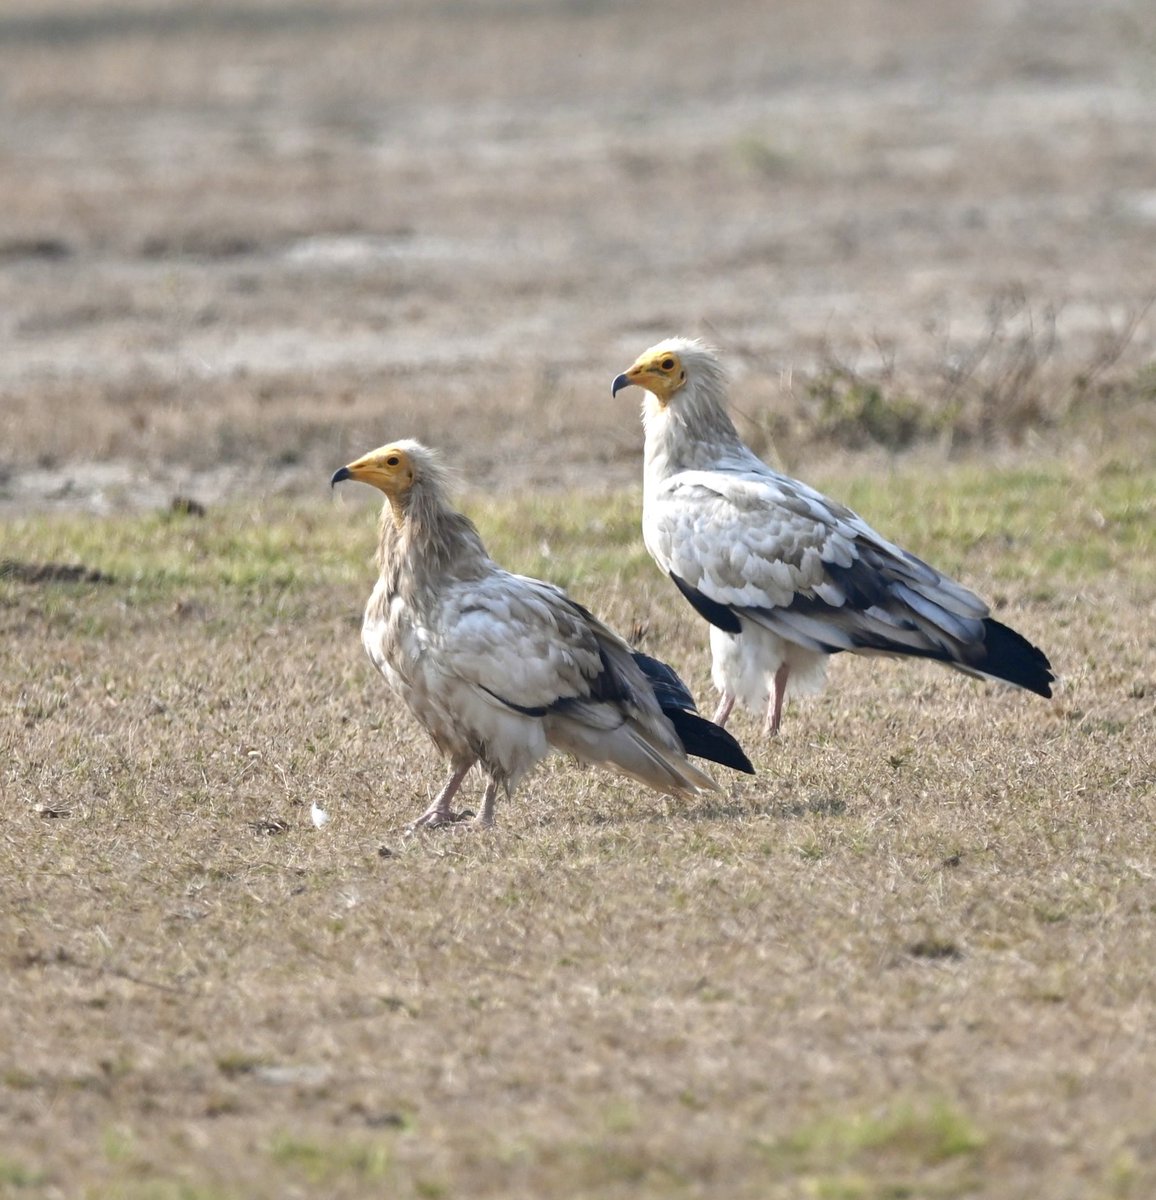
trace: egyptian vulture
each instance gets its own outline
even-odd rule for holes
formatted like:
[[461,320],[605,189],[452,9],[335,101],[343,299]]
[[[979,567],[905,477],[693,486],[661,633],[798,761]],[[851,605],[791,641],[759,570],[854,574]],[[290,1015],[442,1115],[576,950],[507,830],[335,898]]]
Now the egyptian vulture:
[[766,713],[765,732],[778,732],[785,696],[818,690],[825,681],[827,656],[842,651],[930,658],[972,675],[1001,679],[1049,698],[1054,677],[1046,655],[1012,629],[991,618],[986,604],[975,594],[882,537],[850,509],[766,465],[742,441],[726,411],[726,376],[715,353],[696,340],[673,338],[650,348],[612,382],[612,394],[632,384],[643,388],[644,460],[643,535],[651,556],[710,627],[714,682],[721,695],[714,721],[724,726],[737,699],[753,711]]
[[412,439],[380,447],[334,473],[331,484],[355,479],[385,493],[377,558],[380,574],[365,611],[361,640],[374,664],[449,761],[450,777],[414,827],[435,826],[460,820],[449,805],[471,767],[479,762],[488,777],[477,824],[491,826],[499,786],[510,796],[526,772],[552,749],[613,767],[663,793],[684,797],[719,785],[687,759],[691,753],[753,774],[753,767],[731,735],[698,716],[690,694],[672,669],[632,648],[556,586],[502,570],[488,555],[473,522],[447,505],[447,475],[436,454]]

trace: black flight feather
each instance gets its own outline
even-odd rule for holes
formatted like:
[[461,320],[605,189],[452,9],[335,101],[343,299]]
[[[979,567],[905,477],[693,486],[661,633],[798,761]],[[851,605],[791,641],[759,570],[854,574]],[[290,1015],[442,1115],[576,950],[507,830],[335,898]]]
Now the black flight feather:
[[728,633],[736,634],[741,632],[742,628],[740,620],[730,607],[711,599],[671,571],[669,576],[682,594],[701,616],[711,624]]
[[748,774],[755,774],[755,769],[737,741],[724,729],[699,715],[694,700],[684,682],[669,665],[639,651],[633,651],[634,660],[646,676],[664,714],[669,719],[687,754],[720,764]]
[[984,656],[970,665],[986,674],[1006,681],[1048,698],[1052,696],[1053,671],[1045,653],[1013,629],[991,618],[985,618],[984,623],[985,636],[983,644]]

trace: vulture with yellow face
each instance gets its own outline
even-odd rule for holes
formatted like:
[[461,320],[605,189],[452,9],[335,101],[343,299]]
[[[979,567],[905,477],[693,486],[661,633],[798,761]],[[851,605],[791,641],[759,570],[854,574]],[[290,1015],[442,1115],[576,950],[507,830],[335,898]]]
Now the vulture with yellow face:
[[477,824],[491,826],[498,789],[511,795],[527,771],[553,749],[615,769],[663,793],[683,798],[719,785],[687,758],[690,753],[753,774],[751,764],[731,735],[698,715],[689,692],[669,666],[638,652],[555,585],[504,571],[490,558],[473,523],[448,504],[446,472],[435,453],[414,440],[400,440],[373,451],[334,473],[332,483],[355,479],[385,493],[378,554],[379,578],[365,609],[362,638],[372,662],[450,762],[450,777],[414,827],[443,825],[459,819],[449,806],[472,765],[480,764],[488,777]]
[[644,389],[643,420],[645,431],[643,523],[644,542],[657,564],[710,626],[714,682],[721,695],[714,721],[724,725],[736,700],[765,716],[765,731],[778,732],[786,695],[817,690],[825,680],[827,657],[837,652],[928,658],[972,675],[1002,680],[1049,698],[1054,677],[1046,655],[1015,631],[991,617],[987,605],[974,593],[889,541],[848,508],[763,463],[743,442],[727,413],[727,383],[717,355],[698,341],[674,337],[649,349],[612,382],[613,393],[631,385]]

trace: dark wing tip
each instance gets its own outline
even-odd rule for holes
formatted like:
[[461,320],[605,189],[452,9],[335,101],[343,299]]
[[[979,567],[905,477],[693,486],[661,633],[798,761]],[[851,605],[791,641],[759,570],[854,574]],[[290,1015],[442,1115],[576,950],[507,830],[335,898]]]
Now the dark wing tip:
[[671,666],[640,651],[633,651],[633,659],[646,677],[664,714],[670,722],[688,755],[705,759],[748,774],[756,774],[755,769],[735,738],[724,729],[698,714],[696,705],[689,689]]
[[985,630],[984,647],[986,654],[983,662],[975,665],[986,674],[1002,679],[1046,698],[1051,698],[1055,676],[1046,654],[1016,631],[996,620],[988,618],[983,621]]
[[679,709],[665,712],[682,743],[686,753],[750,775],[756,773],[751,761],[735,738],[723,728],[695,713]]

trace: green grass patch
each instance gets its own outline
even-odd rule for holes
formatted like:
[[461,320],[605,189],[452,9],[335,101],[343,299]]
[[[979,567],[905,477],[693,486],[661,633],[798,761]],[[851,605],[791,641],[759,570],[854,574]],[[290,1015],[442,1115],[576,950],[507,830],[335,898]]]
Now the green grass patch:
[[[776,1175],[793,1176],[804,1181],[809,1193],[832,1200],[897,1200],[901,1197],[965,1195],[970,1178],[967,1168],[973,1167],[987,1140],[976,1124],[944,1100],[921,1104],[904,1102],[876,1111],[825,1116],[783,1137],[761,1145]],[[950,1179],[941,1169],[947,1164],[954,1166]]]
[[[78,563],[111,577],[118,586],[136,588],[143,599],[178,588],[221,587],[252,591],[282,590],[339,575],[353,564],[361,534],[355,522],[336,521],[334,510],[309,505],[262,505],[216,509],[201,517],[168,513],[127,514],[99,517],[76,513],[28,515],[7,523],[5,557],[19,561]],[[81,583],[64,587],[100,586]]]
[[4,1194],[18,1194],[27,1189],[39,1188],[47,1182],[48,1177],[45,1172],[29,1167],[24,1163],[5,1156],[0,1156],[0,1190]]
[[990,564],[994,577],[1009,582],[1040,580],[1055,588],[1075,580],[1094,583],[1106,572],[1121,571],[1138,580],[1156,580],[1156,472],[1146,465],[1125,469],[1115,460],[1087,473],[1066,463],[994,470],[971,464],[948,468],[933,483],[925,474],[898,469],[881,477],[863,476],[830,484],[830,490],[883,533],[942,569],[965,576],[975,558]]
[[[28,582],[0,574],[0,606],[34,594],[45,617],[73,623],[81,635],[100,636],[109,619],[98,598],[106,595],[134,603],[209,604],[214,615],[234,601],[286,616],[296,615],[302,597],[340,589],[355,597],[372,583],[377,520],[373,507],[264,504],[213,511],[204,517],[168,514],[123,515],[96,518],[79,514],[39,514],[10,521],[5,530],[6,559],[20,563],[79,565],[108,577],[111,582]],[[852,507],[880,531],[951,573],[972,576],[976,561],[998,580],[1056,587],[1056,580],[1093,582],[1112,571],[1125,571],[1138,583],[1156,580],[1156,470],[1113,461],[1090,473],[1062,464],[992,470],[969,464],[936,472],[913,469],[815,483]],[[461,506],[475,519],[492,555],[507,568],[552,580],[590,600],[596,593],[657,578],[640,536],[641,496],[630,489],[605,495],[570,494],[518,499],[465,496]]]
[[365,1143],[342,1139],[326,1140],[318,1138],[305,1138],[283,1132],[275,1137],[269,1149],[269,1155],[272,1162],[302,1176],[315,1185],[331,1185],[346,1178],[364,1182],[380,1182],[388,1177],[390,1166],[390,1153],[388,1147],[379,1142]]

